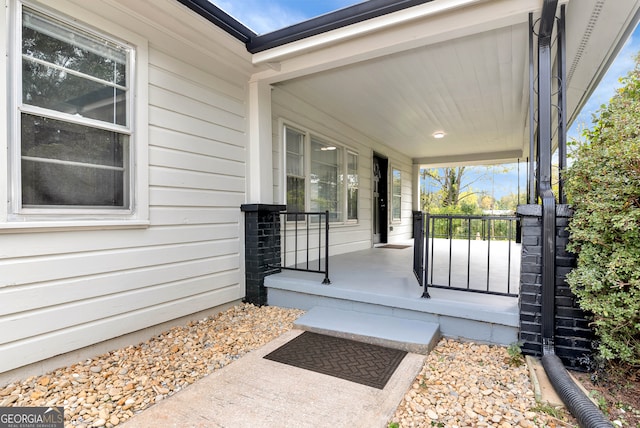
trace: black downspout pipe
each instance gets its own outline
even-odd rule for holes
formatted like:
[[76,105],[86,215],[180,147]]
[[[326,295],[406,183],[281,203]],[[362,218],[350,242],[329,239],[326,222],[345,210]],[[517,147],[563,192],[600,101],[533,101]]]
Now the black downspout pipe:
[[[542,201],[542,269],[542,339],[543,351],[542,364],[554,388],[567,407],[576,418],[580,426],[590,428],[611,427],[612,425],[602,413],[577,386],[569,376],[561,360],[555,353],[554,343],[555,323],[555,251],[556,219],[556,201],[551,185],[552,109],[552,72],[551,49],[552,34],[556,16],[557,0],[544,0],[538,38],[538,120],[539,190]],[[564,6],[562,6],[558,29],[558,37],[560,42],[558,71],[559,77],[559,99],[560,109],[558,113],[559,127],[559,145],[564,146],[564,134],[565,130],[563,112],[565,82],[564,77]],[[565,156],[564,147],[559,148],[561,158]]]
[[539,114],[538,125],[539,157],[539,188],[543,211],[542,262],[543,271],[542,284],[542,330],[543,354],[554,353],[555,306],[555,197],[552,190],[551,183],[552,112],[552,95],[551,87],[552,77],[551,44],[557,4],[557,0],[545,0],[542,11],[538,39],[538,110]]

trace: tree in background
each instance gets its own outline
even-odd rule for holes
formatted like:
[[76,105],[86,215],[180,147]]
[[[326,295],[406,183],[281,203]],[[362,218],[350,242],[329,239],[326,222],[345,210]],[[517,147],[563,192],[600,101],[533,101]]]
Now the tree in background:
[[[424,189],[421,193],[421,207],[426,212],[442,214],[455,214],[474,215],[482,214],[482,210],[491,210],[495,209],[516,211],[518,196],[517,192],[503,196],[497,201],[494,197],[494,178],[496,174],[502,174],[511,171],[514,167],[507,165],[491,165],[487,166],[477,166],[473,167],[467,166],[421,169],[420,174],[422,183],[428,183],[437,190],[429,192]],[[482,181],[491,181],[489,187],[481,191],[476,191],[473,186]]]
[[461,197],[461,190],[469,186],[462,184],[465,171],[467,167],[462,166],[460,167],[450,167],[438,169],[421,169],[421,177],[424,179],[430,179],[440,186],[439,194],[437,199],[440,207],[447,208],[458,207]]
[[575,213],[570,223],[571,243],[569,249],[578,254],[578,266],[568,275],[567,280],[578,299],[579,305],[593,315],[593,325],[599,340],[599,352],[601,357],[640,367],[640,73],[639,56],[634,70],[621,80],[624,86],[616,93],[607,106],[602,106],[595,117],[593,129],[584,131],[585,142],[578,143],[572,155],[574,162],[566,173],[566,191]]

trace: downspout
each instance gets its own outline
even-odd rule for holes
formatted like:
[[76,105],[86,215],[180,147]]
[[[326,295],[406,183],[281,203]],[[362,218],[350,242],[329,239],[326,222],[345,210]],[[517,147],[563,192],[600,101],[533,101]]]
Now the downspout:
[[552,101],[551,86],[552,76],[551,45],[557,4],[558,0],[544,0],[538,36],[538,106],[539,118],[538,122],[539,160],[539,194],[542,200],[542,226],[543,230],[542,243],[542,332],[543,354],[554,354],[555,304],[555,199],[551,185],[552,112],[551,114]]
[[[561,360],[555,353],[554,342],[555,320],[555,258],[556,200],[551,186],[552,106],[551,84],[552,78],[551,48],[552,34],[556,16],[557,0],[544,0],[538,38],[538,113],[539,193],[542,200],[542,310],[542,338],[543,352],[542,363],[549,380],[564,403],[577,420],[581,427],[595,428],[613,426],[610,422],[582,391],[577,386],[569,376]],[[558,71],[560,75],[559,102],[562,108],[565,99],[563,91],[566,86],[564,80],[564,15],[565,9],[563,4],[558,27],[560,67]],[[564,133],[564,111],[558,111],[560,125],[559,133]],[[564,156],[564,147],[560,147],[560,157]],[[565,143],[563,134],[559,142],[561,146]]]

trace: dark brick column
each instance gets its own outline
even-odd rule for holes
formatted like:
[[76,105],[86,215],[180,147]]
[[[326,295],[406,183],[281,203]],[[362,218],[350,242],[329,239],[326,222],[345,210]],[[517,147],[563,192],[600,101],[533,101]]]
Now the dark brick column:
[[279,268],[272,266],[279,266],[281,261],[280,216],[276,213],[287,210],[285,205],[260,204],[243,204],[240,209],[245,213],[245,285],[246,289],[244,302],[262,306],[267,304],[267,294],[264,284],[264,277],[274,273],[281,272]]
[[[593,333],[588,324],[585,313],[578,307],[576,299],[565,280],[567,275],[576,265],[576,255],[565,251],[570,237],[567,228],[572,212],[568,205],[557,205],[556,214],[555,330],[555,352],[568,367],[580,368],[579,358],[590,354]],[[522,233],[522,255],[519,306],[520,306],[520,338],[523,352],[529,355],[542,356],[541,317],[542,263],[542,207],[538,205],[520,205],[517,211],[521,221]]]

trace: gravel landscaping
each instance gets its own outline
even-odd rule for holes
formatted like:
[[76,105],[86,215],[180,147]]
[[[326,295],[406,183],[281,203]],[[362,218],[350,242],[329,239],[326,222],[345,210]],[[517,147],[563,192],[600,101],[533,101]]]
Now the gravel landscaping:
[[[250,351],[263,345],[292,328],[292,322],[304,312],[299,310],[247,305],[239,305],[215,316],[174,328],[141,344],[120,349],[52,372],[0,387],[0,406],[64,406],[66,427],[114,427],[212,372],[223,367]],[[509,364],[508,354],[504,348],[443,339],[432,353],[426,357],[424,367],[396,411],[390,426],[409,427],[442,427],[485,426],[501,427],[564,426],[561,422],[536,408],[526,365],[516,366]]]
[[442,339],[437,346],[427,357],[423,368],[399,406],[392,420],[399,427],[467,427],[486,426],[504,428],[516,427],[571,426],[543,411],[555,413],[555,409],[537,405],[530,380],[528,368],[524,362],[510,356],[504,347],[464,342],[448,339]]

